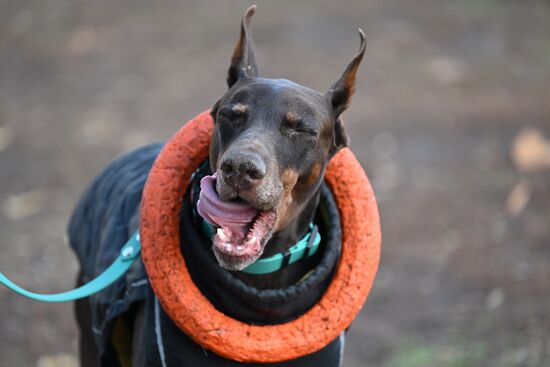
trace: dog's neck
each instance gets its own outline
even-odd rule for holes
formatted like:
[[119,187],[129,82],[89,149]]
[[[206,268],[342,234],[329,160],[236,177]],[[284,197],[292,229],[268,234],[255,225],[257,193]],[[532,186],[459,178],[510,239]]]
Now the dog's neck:
[[[302,238],[303,238],[309,229],[309,225],[312,221],[319,204],[320,196],[320,187],[307,202],[301,208],[300,212],[295,215],[294,220],[290,221],[288,225],[275,233],[266,244],[262,258],[268,257],[278,253],[284,252],[294,245]],[[286,287],[296,283],[312,270],[311,263],[306,261],[299,261],[293,264],[273,273],[262,275],[253,275],[240,272],[234,272],[234,276],[249,285],[258,289],[273,289]]]

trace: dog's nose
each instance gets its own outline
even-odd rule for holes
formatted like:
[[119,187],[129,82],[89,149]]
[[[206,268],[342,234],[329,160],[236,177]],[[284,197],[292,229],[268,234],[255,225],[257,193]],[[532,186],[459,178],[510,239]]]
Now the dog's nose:
[[228,184],[237,189],[245,189],[249,188],[258,181],[265,177],[267,169],[264,159],[256,153],[248,153],[236,152],[225,155],[220,165],[221,173],[224,179]]

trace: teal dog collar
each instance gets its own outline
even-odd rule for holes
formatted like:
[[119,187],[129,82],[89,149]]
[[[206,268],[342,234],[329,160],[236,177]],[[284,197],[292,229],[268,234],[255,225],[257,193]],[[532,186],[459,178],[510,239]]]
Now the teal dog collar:
[[[278,253],[267,258],[260,259],[242,270],[244,273],[256,275],[263,275],[273,273],[278,271],[289,265],[294,263],[302,259],[312,256],[317,252],[321,240],[321,236],[316,225],[312,223],[310,225],[310,230],[301,240],[284,252]],[[213,236],[214,230],[210,224],[203,220],[203,228],[210,239]]]

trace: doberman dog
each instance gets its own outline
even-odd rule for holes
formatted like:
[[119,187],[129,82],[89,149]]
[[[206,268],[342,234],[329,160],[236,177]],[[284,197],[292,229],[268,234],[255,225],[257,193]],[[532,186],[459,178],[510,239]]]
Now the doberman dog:
[[[256,7],[252,5],[244,14],[241,25],[240,37],[233,52],[227,78],[228,89],[214,105],[211,112],[215,125],[209,153],[210,172],[217,172],[215,187],[220,199],[227,202],[244,202],[256,209],[259,214],[251,228],[261,228],[253,239],[259,249],[248,256],[236,256],[232,248],[227,249],[228,234],[221,231],[214,235],[212,249],[220,266],[249,286],[260,290],[282,288],[299,282],[315,265],[298,263],[274,273],[263,275],[252,275],[240,271],[252,262],[287,250],[307,233],[320,201],[322,182],[327,163],[339,149],[348,145],[348,139],[341,117],[343,111],[348,107],[355,88],[356,74],[366,48],[365,34],[359,29],[361,43],[358,54],[352,59],[339,79],[324,94],[285,79],[259,78],[250,26]],[[81,333],[81,360],[83,366],[101,366],[90,330],[90,305],[84,300],[77,303],[76,310]],[[148,309],[138,303],[132,313],[133,348],[131,354],[132,366],[149,366],[144,349],[145,327]]]

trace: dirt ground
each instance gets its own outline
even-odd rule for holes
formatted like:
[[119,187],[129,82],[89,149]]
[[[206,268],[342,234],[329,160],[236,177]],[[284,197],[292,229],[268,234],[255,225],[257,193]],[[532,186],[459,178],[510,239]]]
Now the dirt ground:
[[[357,27],[365,28],[368,40],[367,56],[359,74],[357,93],[345,119],[353,148],[371,177],[380,205],[384,240],[379,274],[366,306],[352,327],[346,342],[345,366],[442,367],[479,366],[550,366],[550,4],[546,1],[467,0],[307,1],[260,2],[254,26],[260,70],[265,77],[285,77],[319,90],[327,90],[359,47]],[[207,108],[225,91],[225,73],[246,1],[174,1],[150,2],[122,1],[0,1],[0,270],[31,289],[50,293],[72,287],[77,261],[63,241],[66,223],[76,200],[95,174],[117,154],[146,143],[166,139],[186,120]],[[77,333],[70,304],[49,305],[32,302],[0,288],[0,366],[76,367]]]

